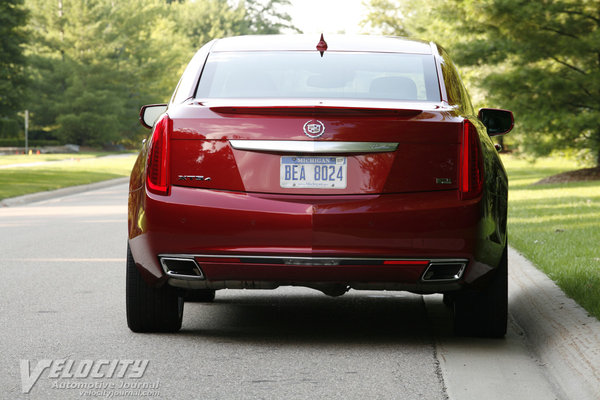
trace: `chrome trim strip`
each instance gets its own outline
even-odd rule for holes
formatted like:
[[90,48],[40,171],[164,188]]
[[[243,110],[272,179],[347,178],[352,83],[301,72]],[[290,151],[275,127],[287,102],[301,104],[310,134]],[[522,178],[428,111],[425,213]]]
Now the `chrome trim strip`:
[[399,143],[389,142],[358,142],[336,141],[304,141],[282,140],[231,140],[229,141],[233,149],[266,152],[312,153],[310,154],[327,153],[368,153],[391,152],[395,151],[398,147]]
[[324,262],[365,261],[427,261],[431,264],[434,263],[468,263],[468,259],[444,258],[421,258],[399,257],[376,257],[372,258],[364,257],[325,257],[293,256],[282,255],[272,256],[233,254],[223,255],[225,254],[160,254],[159,257],[176,258],[187,259],[185,260],[200,258],[253,259],[288,260],[296,260],[300,262],[311,262],[309,261]]
[[205,280],[204,276],[187,275],[183,274],[178,274],[173,272],[169,270],[169,271],[166,272],[167,276],[172,279],[187,280],[191,280],[189,281],[196,280]]
[[358,262],[365,261],[413,261],[446,262],[464,262],[464,259],[459,260],[453,259],[436,259],[434,260],[426,258],[383,258],[379,257],[375,258],[359,257],[326,257],[294,256],[281,255],[273,256],[247,255],[241,255],[194,255],[193,258],[225,258],[229,259],[233,258],[244,259],[267,259],[271,260],[296,261],[300,263],[305,263],[313,261],[318,263],[343,262],[354,261]]

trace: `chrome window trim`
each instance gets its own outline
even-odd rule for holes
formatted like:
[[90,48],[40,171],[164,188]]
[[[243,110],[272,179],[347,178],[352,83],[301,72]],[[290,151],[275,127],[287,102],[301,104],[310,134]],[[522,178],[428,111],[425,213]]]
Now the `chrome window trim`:
[[399,143],[389,142],[359,142],[337,141],[302,141],[280,140],[228,140],[234,149],[264,152],[308,153],[315,154],[324,153],[322,154],[345,153],[370,153],[393,152],[398,148]]

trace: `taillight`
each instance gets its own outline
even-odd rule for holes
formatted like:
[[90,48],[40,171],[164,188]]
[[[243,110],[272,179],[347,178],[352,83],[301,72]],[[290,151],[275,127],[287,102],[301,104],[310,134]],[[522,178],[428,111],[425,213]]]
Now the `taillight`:
[[460,174],[460,199],[470,199],[478,197],[481,193],[483,189],[484,173],[482,156],[478,133],[476,127],[470,121],[465,120],[463,124],[463,133],[461,151]]
[[172,126],[172,122],[166,114],[156,124],[152,136],[149,151],[148,162],[146,171],[147,173],[147,186],[148,190],[154,193],[164,195],[168,195],[170,186],[169,181],[168,169],[169,165],[169,153],[168,142]]

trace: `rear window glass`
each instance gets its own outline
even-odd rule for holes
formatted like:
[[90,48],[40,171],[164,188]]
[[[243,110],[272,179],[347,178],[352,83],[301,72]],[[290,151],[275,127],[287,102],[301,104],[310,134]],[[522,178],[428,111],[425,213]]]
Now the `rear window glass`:
[[317,51],[313,52],[228,52],[212,53],[208,59],[198,85],[196,98],[327,98],[414,101],[440,101],[440,95],[433,55],[386,53],[356,53],[326,52],[322,58]]

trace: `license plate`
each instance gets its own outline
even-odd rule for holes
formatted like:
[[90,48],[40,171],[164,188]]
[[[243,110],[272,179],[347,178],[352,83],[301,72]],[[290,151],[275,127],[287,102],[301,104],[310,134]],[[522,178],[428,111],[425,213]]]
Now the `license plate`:
[[347,157],[317,156],[282,156],[280,159],[280,186],[283,188],[307,188],[330,189],[345,189],[347,185]]

